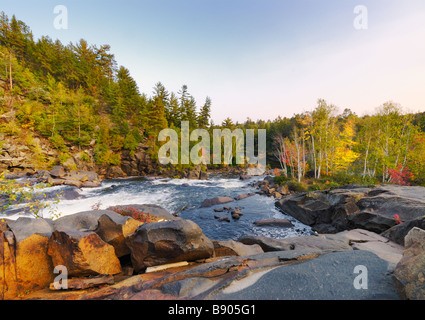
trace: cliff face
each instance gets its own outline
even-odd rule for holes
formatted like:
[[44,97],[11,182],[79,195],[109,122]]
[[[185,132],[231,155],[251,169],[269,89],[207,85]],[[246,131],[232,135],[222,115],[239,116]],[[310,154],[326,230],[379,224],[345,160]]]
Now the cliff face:
[[[120,153],[120,165],[100,165],[95,162],[94,156],[95,140],[90,146],[83,148],[79,148],[71,144],[67,146],[69,151],[65,153],[55,149],[53,147],[49,140],[29,130],[19,128],[19,132],[12,135],[0,133],[0,172],[7,172],[13,175],[31,175],[41,170],[50,170],[56,165],[62,165],[66,171],[92,171],[97,173],[103,179],[118,178],[136,176],[158,175],[173,178],[204,179],[208,179],[208,174],[198,166],[194,168],[179,170],[170,167],[162,166],[150,156],[149,147],[141,143],[134,152],[123,150]],[[3,116],[2,121],[8,121]]]

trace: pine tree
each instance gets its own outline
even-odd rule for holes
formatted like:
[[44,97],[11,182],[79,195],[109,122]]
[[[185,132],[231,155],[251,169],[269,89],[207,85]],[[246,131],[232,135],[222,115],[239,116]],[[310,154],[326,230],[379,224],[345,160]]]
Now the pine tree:
[[162,129],[167,128],[167,124],[166,114],[165,110],[168,103],[168,99],[169,95],[168,92],[160,81],[154,86],[154,94],[152,98],[148,103],[147,107],[146,118],[147,128],[149,133],[155,136],[157,136]]
[[189,94],[187,89],[187,85],[183,85],[181,90],[178,92],[180,96],[180,101],[179,112],[181,116],[181,121],[188,121],[190,126],[192,128],[197,125],[196,124],[196,102],[194,98],[194,97]]
[[176,127],[180,126],[181,122],[181,117],[178,98],[174,92],[171,92],[166,110],[166,116],[168,123],[169,127],[173,126]]
[[207,96],[205,103],[201,109],[198,118],[198,126],[199,128],[203,128],[205,129],[210,127],[211,109],[211,99],[208,97]]

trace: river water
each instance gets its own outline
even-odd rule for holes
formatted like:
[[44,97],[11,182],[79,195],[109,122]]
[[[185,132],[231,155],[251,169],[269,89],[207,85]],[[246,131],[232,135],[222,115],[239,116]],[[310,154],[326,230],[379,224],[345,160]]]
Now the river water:
[[[186,209],[179,216],[183,218],[191,220],[199,225],[208,238],[218,240],[236,240],[243,235],[257,235],[271,237],[278,239],[310,234],[312,229],[299,222],[275,208],[275,199],[258,194],[238,201],[207,208],[199,208],[205,199],[221,196],[228,196],[233,198],[239,195],[259,191],[251,184],[263,177],[255,177],[245,180],[217,175],[211,175],[209,180],[163,179],[147,180],[139,178],[108,180],[103,181],[101,186],[97,188],[80,190],[76,189],[79,195],[77,199],[69,200],[62,200],[51,208],[58,214],[62,216],[95,209],[106,209],[111,206],[134,204],[155,204],[163,207],[171,213],[178,211],[188,205]],[[269,218],[282,219],[289,219],[295,226],[291,228],[273,227],[260,227],[252,224],[256,221]],[[212,209],[223,206],[232,207],[239,207],[243,214],[239,220],[233,220],[228,212],[217,213]],[[70,187],[61,186],[44,189],[45,193],[53,193],[70,189]],[[230,222],[220,221],[213,216],[230,216]],[[20,215],[10,213],[3,217],[16,220]],[[50,210],[45,210],[42,214],[44,218],[50,218]]]

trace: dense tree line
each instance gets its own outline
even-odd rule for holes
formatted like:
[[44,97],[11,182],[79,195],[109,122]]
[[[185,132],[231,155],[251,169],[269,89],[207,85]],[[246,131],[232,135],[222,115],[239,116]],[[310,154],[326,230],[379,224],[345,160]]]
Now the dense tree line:
[[268,129],[268,148],[284,175],[299,181],[306,177],[311,177],[318,180],[336,178],[347,183],[370,183],[425,184],[425,179],[425,134],[424,129],[425,113],[412,114],[404,111],[403,107],[393,102],[386,102],[376,108],[373,114],[360,117],[348,109],[338,114],[338,107],[328,104],[324,99],[319,99],[317,105],[312,111],[295,115],[291,118],[279,118],[263,125]]
[[58,40],[54,41],[45,35],[36,41],[29,27],[13,15],[11,19],[1,12],[0,17],[0,79],[4,80],[0,107],[2,112],[12,111],[16,113],[17,125],[32,129],[49,138],[55,147],[65,152],[68,141],[83,148],[95,141],[95,156],[98,163],[118,163],[117,152],[123,149],[134,150],[143,138],[151,137],[155,138],[160,130],[169,127],[179,127],[182,120],[188,120],[191,125],[206,128],[210,127],[211,99],[207,97],[204,104],[199,106],[184,84],[178,93],[168,92],[160,81],[156,84],[151,95],[141,93],[129,70],[123,66],[118,66],[109,45],[90,45],[82,38],[78,43],[65,45]]
[[373,183],[377,182],[406,184],[410,183],[425,184],[425,113],[409,114],[397,103],[387,102],[377,108],[373,114],[361,117],[346,109],[341,113],[334,107],[321,98],[311,111],[285,118],[279,117],[272,121],[246,119],[245,123],[235,123],[228,117],[220,124],[214,125],[211,120],[212,102],[210,96],[199,106],[185,84],[178,92],[169,92],[161,82],[156,83],[150,94],[142,93],[127,68],[118,65],[109,45],[90,45],[84,40],[66,45],[46,37],[35,40],[29,27],[14,17],[9,18],[2,12],[0,18],[0,78],[3,89],[0,93],[0,113],[12,112],[17,119],[1,125],[0,130],[13,135],[20,128],[31,129],[48,138],[54,147],[66,154],[70,144],[83,148],[93,145],[95,160],[98,164],[119,164],[121,150],[134,151],[142,141],[149,141],[154,152],[158,145],[157,136],[163,128],[172,128],[179,132],[181,121],[188,121],[191,129],[202,128],[211,131],[216,128],[243,129],[267,129],[268,163],[273,167],[280,168],[283,176],[300,181],[308,177],[318,180],[336,178],[344,182]]

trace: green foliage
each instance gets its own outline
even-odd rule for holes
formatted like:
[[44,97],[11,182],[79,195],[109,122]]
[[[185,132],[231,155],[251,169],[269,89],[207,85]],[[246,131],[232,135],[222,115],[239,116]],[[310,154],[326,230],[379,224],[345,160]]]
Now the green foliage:
[[286,185],[287,185],[289,191],[296,192],[305,192],[307,189],[305,185],[297,181],[288,181]]
[[283,175],[279,175],[281,176],[275,176],[274,178],[274,182],[278,184],[282,185],[288,182],[289,181],[291,181],[291,178],[289,178]]
[[49,138],[50,144],[51,142],[52,147],[63,152],[67,152],[68,150],[65,141],[62,136],[58,134],[54,134],[53,136]]
[[38,190],[50,186],[46,184],[41,184],[31,185],[18,183],[14,180],[6,179],[4,172],[0,174],[0,194],[2,197],[2,204],[0,208],[0,214],[4,212],[11,207],[21,208],[21,214],[29,214],[36,218],[42,218],[41,211],[47,209],[52,219],[60,217],[60,214],[56,212],[55,206],[60,202],[60,193],[54,199],[50,201],[45,200],[46,195],[38,192]]

